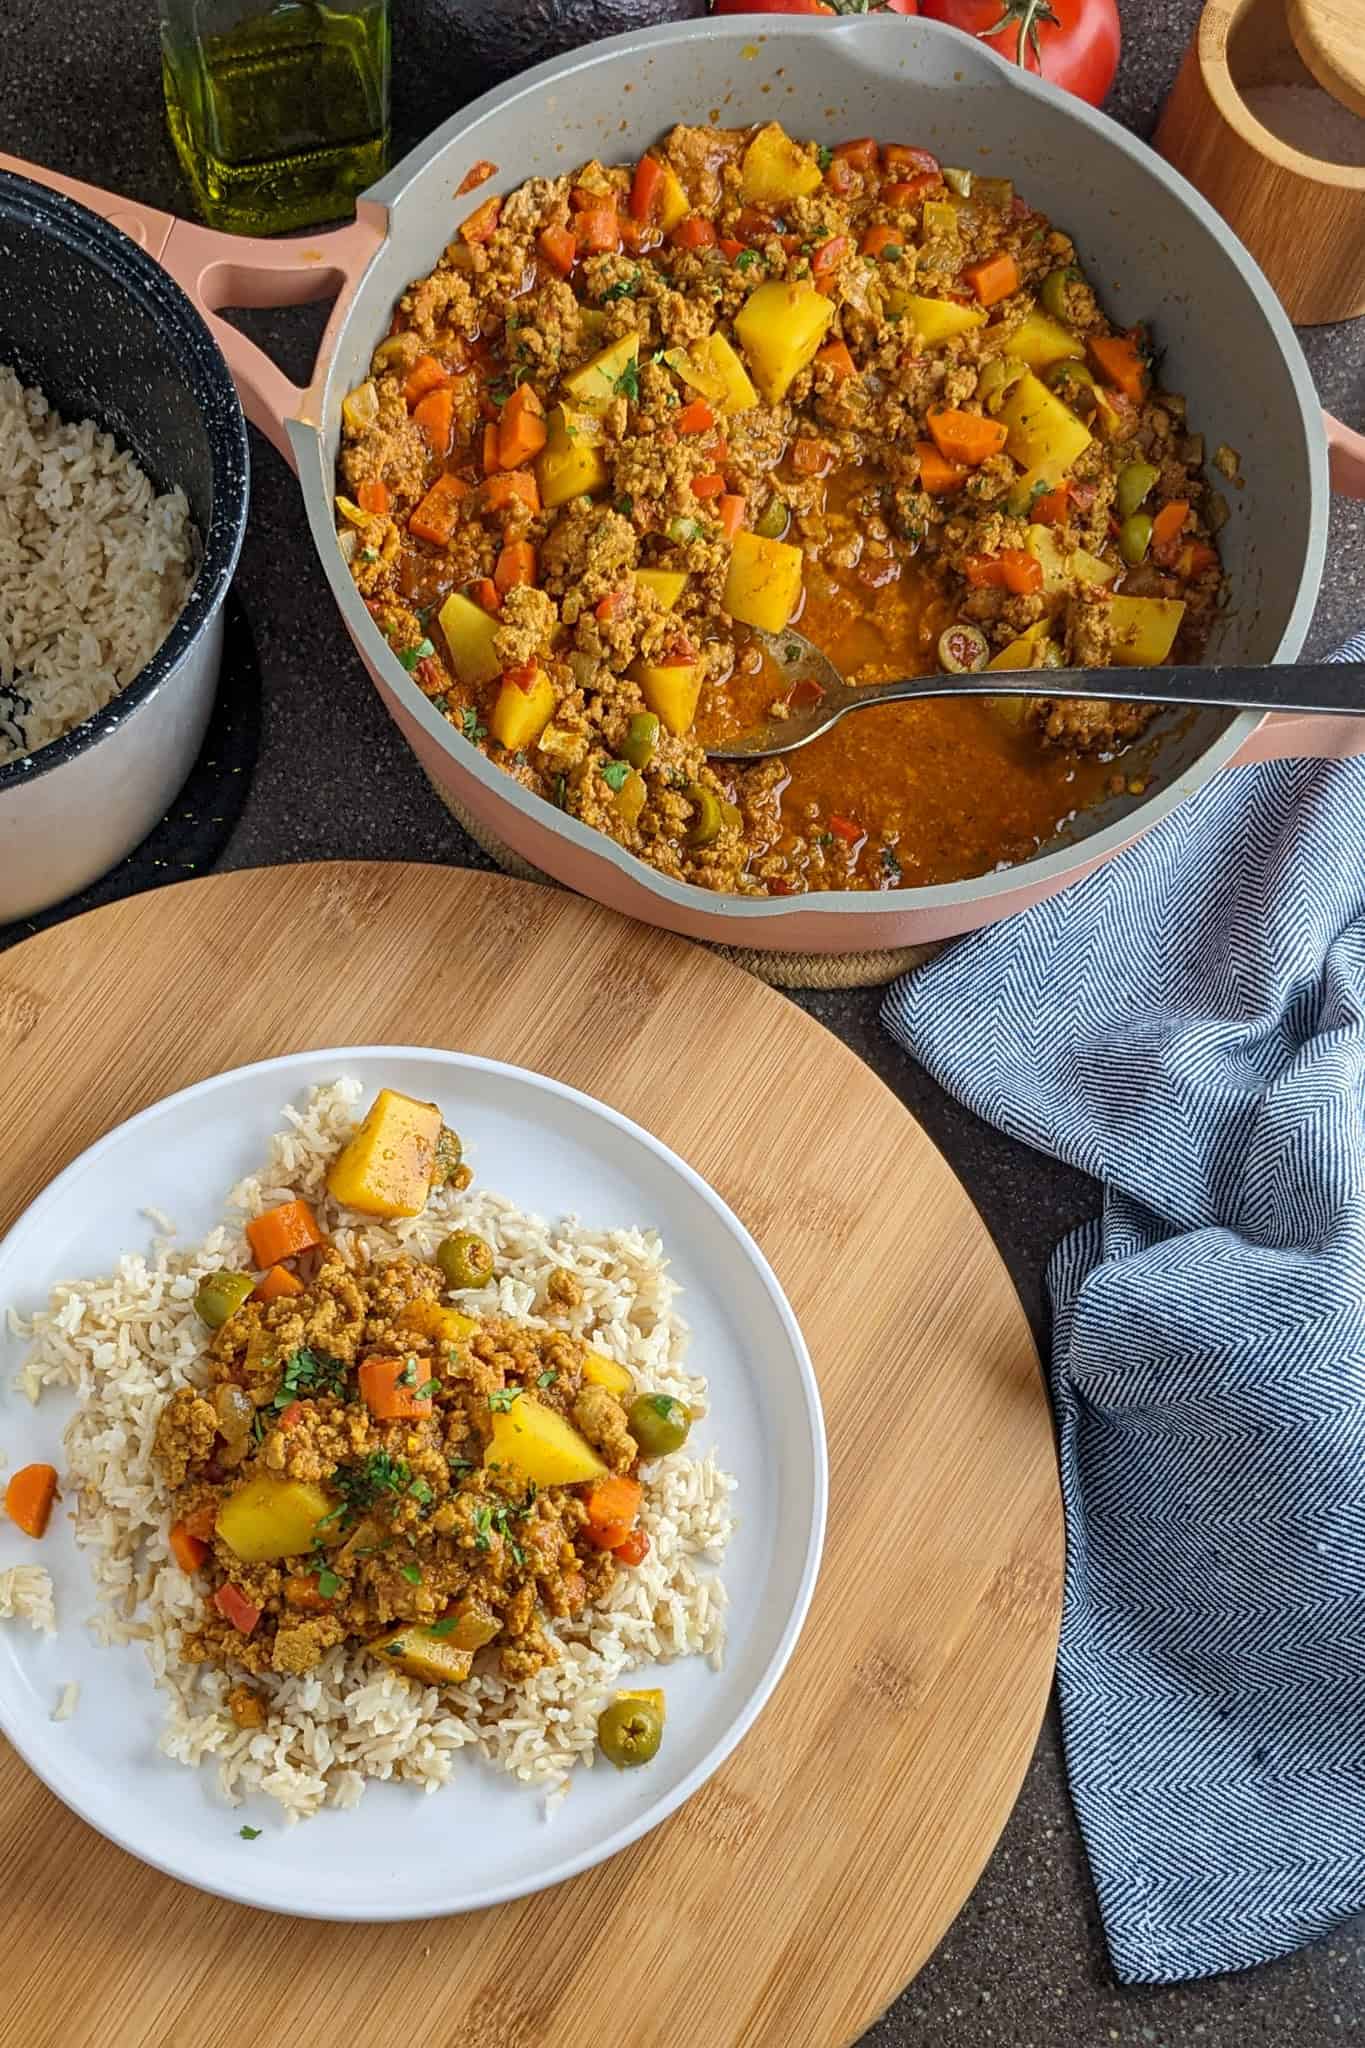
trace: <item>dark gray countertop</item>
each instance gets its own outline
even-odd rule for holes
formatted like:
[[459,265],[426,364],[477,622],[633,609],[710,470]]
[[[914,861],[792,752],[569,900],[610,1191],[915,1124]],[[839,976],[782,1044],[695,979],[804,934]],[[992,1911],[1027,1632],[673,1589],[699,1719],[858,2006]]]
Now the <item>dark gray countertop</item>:
[[[1365,1949],[1360,1922],[1294,1959],[1237,1977],[1168,1990],[1119,1991],[1111,1978],[1064,1782],[1055,1717],[1050,1714],[1018,1806],[975,1893],[937,1954],[867,2040],[878,2048],[1128,2048],[1312,2048],[1365,2032]],[[340,626],[313,555],[293,482],[270,450],[253,437],[254,501],[237,587],[255,636],[263,679],[263,731],[255,778],[223,863],[233,867],[345,855],[489,865],[450,821],[385,715]],[[0,80],[0,137],[6,150],[165,207],[185,205],[163,124],[152,0],[6,0]],[[1041,1331],[1041,1269],[1055,1238],[1096,1206],[1095,1186],[1004,1139],[949,1100],[882,1036],[876,991],[795,998],[874,1066],[940,1144],[977,1202]],[[485,85],[438,0],[395,0],[395,147],[400,154]],[[1109,111],[1142,133],[1149,132],[1197,16],[1196,0],[1124,0],[1126,52]],[[1359,506],[1334,505],[1328,575],[1307,651],[1324,651],[1365,620],[1365,516]],[[1365,322],[1306,332],[1305,343],[1324,403],[1348,420],[1365,422]],[[317,322],[311,314],[251,317],[251,328],[298,376]]]

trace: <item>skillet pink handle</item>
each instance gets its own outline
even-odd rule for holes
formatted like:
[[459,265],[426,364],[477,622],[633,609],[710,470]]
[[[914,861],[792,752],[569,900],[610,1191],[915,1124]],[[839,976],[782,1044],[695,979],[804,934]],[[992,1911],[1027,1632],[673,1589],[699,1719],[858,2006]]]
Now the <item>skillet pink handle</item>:
[[[205,319],[228,364],[248,420],[263,432],[292,468],[295,460],[285,423],[295,418],[317,426],[323,377],[347,307],[363,273],[387,232],[387,210],[362,199],[354,223],[321,235],[274,240],[226,235],[1,153],[0,168],[70,196],[131,237],[174,277]],[[262,350],[217,313],[222,306],[257,307],[296,305],[336,296],[309,386],[295,386]]]

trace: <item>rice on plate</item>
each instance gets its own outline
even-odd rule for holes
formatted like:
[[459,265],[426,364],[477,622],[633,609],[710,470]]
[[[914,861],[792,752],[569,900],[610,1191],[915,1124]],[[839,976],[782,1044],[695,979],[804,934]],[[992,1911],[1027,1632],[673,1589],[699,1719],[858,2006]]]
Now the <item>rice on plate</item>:
[[[366,1778],[400,1778],[433,1790],[448,1780],[462,1749],[546,1792],[548,1806],[564,1795],[573,1765],[595,1759],[601,1710],[640,1667],[698,1654],[719,1667],[724,1643],[726,1592],[716,1571],[732,1529],[729,1479],[713,1458],[679,1450],[638,1463],[640,1561],[603,1577],[601,1592],[576,1612],[538,1618],[550,1654],[538,1669],[516,1680],[482,1654],[462,1683],[416,1683],[353,1641],[329,1646],[305,1672],[248,1668],[262,1723],[244,1726],[231,1698],[244,1677],[212,1661],[188,1661],[184,1645],[205,1633],[205,1592],[171,1550],[172,1485],[157,1434],[170,1403],[190,1408],[223,1348],[194,1305],[205,1280],[252,1263],[245,1227],[302,1197],[348,1272],[378,1278],[429,1261],[452,1234],[475,1233],[492,1247],[494,1278],[451,1295],[463,1315],[524,1332],[526,1342],[586,1344],[663,1400],[703,1414],[707,1385],[682,1364],[687,1335],[658,1235],[640,1228],[593,1231],[569,1217],[552,1226],[496,1194],[449,1184],[435,1188],[420,1215],[386,1221],[339,1206],[325,1185],[329,1169],[357,1130],[360,1083],[343,1079],[311,1091],[302,1110],[288,1108],[261,1172],[231,1191],[225,1222],[194,1248],[176,1249],[167,1226],[148,1254],[126,1253],[106,1278],[57,1286],[47,1308],[26,1321],[10,1309],[10,1328],[29,1341],[20,1383],[35,1400],[45,1387],[74,1386],[78,1404],[66,1431],[67,1485],[77,1540],[88,1556],[100,1601],[93,1625],[104,1643],[141,1642],[168,1701],[161,1749],[188,1766],[212,1763],[229,1802],[257,1789],[274,1797],[290,1820],[359,1801]],[[277,1398],[267,1409],[269,1435],[283,1411]]]
[[198,544],[184,493],[178,488],[161,495],[137,463],[91,420],[65,423],[38,388],[25,388],[13,369],[0,364],[0,764],[32,753],[96,713],[134,679],[162,644],[184,605],[197,568]]

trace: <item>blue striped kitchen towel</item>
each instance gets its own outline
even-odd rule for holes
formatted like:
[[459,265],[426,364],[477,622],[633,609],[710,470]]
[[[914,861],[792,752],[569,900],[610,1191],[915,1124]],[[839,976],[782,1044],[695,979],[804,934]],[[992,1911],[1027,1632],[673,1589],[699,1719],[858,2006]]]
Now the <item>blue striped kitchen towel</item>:
[[[888,992],[884,1022],[953,1095],[1006,1132],[1093,1174],[1103,1185],[1103,1215],[1058,1246],[1048,1276],[1054,1318],[1051,1385],[1058,1427],[1068,1556],[1058,1678],[1068,1773],[1116,1973],[1125,1982],[1161,1982],[1245,1967],[1285,1953],[1365,1907],[1365,761],[1273,763],[1225,771],[1125,853],[1052,901],[956,945]],[[1365,635],[1338,657],[1365,658]]]

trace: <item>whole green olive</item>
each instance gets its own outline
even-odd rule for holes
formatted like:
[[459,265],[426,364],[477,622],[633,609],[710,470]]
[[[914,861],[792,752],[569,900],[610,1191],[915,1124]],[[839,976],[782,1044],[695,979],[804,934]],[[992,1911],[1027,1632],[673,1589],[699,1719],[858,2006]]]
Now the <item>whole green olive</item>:
[[644,1458],[662,1457],[681,1448],[687,1439],[691,1424],[689,1409],[667,1394],[639,1394],[631,1403],[627,1416],[627,1425]]
[[637,770],[644,769],[655,753],[659,742],[660,720],[654,712],[643,712],[632,715],[621,751],[623,758]]
[[625,1697],[616,1699],[599,1715],[597,1724],[598,1740],[604,1756],[619,1769],[632,1768],[648,1763],[658,1753],[663,1733],[663,1717],[653,1703],[645,1699]]
[[1152,518],[1145,513],[1135,512],[1123,521],[1120,527],[1118,538],[1119,551],[1124,562],[1131,567],[1136,567],[1145,560],[1150,546],[1153,528]]
[[683,793],[694,806],[694,816],[686,834],[687,843],[692,846],[707,846],[717,838],[724,822],[719,798],[714,792],[697,782],[690,782]]
[[457,1290],[483,1287],[489,1280],[493,1271],[493,1252],[487,1241],[474,1233],[460,1232],[446,1237],[438,1245],[435,1256],[437,1264],[450,1287]]
[[1124,464],[1118,474],[1116,488],[1116,507],[1118,519],[1122,522],[1139,510],[1158,480],[1159,472],[1155,465],[1141,460],[1135,460]]
[[1040,297],[1044,310],[1056,320],[1070,325],[1068,299],[1069,287],[1081,281],[1081,272],[1074,266],[1065,266],[1054,270],[1045,277],[1040,290]]
[[782,539],[790,522],[790,510],[787,502],[778,496],[773,496],[755,524],[754,531],[761,537],[772,539]]
[[194,1306],[201,1320],[211,1329],[218,1329],[238,1310],[253,1292],[256,1284],[252,1277],[238,1272],[219,1269],[200,1281],[194,1297]]

